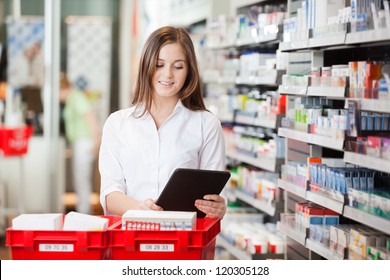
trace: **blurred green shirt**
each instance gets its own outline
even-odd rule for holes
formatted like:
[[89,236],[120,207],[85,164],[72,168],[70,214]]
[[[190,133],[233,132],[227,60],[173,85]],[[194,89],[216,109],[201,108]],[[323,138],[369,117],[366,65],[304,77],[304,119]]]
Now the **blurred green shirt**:
[[92,106],[86,95],[81,91],[73,89],[69,94],[66,100],[64,111],[64,119],[66,136],[69,142],[73,142],[76,140],[84,138],[92,138],[92,129],[90,123],[87,119],[86,114],[92,110]]

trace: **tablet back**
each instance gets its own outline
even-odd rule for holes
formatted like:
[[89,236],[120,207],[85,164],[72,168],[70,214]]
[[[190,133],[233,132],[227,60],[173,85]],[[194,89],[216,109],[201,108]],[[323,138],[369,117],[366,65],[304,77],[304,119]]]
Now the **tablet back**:
[[196,199],[202,199],[205,194],[220,194],[230,177],[230,172],[226,171],[205,170],[195,169],[177,168],[168,181],[164,189],[157,200],[156,204],[160,206],[165,210],[174,211],[196,211],[199,219],[206,215],[197,209],[194,204]]

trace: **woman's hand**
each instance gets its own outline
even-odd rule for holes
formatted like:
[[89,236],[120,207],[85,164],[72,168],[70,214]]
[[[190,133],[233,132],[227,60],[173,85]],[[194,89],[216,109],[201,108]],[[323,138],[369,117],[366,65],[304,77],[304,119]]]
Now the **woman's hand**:
[[225,200],[222,196],[216,195],[206,195],[202,198],[204,199],[199,199],[195,201],[195,205],[200,211],[204,212],[207,216],[208,217],[213,218],[217,218],[222,219],[224,215],[226,212],[227,207],[226,206]]
[[155,203],[156,201],[150,198],[149,198],[145,200],[140,202],[140,204],[139,208],[142,210],[147,210],[162,211],[163,209]]

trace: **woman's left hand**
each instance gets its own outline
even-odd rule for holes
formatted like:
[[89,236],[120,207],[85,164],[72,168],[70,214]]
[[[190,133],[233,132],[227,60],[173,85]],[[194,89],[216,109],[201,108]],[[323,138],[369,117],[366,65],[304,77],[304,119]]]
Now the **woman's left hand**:
[[200,211],[204,212],[207,216],[208,217],[213,218],[217,218],[222,219],[226,212],[226,204],[225,200],[222,196],[218,195],[206,195],[202,198],[204,199],[199,199],[195,201],[195,205]]

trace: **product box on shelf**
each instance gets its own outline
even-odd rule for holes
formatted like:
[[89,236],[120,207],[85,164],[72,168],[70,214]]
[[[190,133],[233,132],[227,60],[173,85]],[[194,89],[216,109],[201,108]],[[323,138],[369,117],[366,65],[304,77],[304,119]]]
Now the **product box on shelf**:
[[317,225],[313,224],[309,226],[309,238],[312,240],[317,242],[326,247],[329,247],[330,230],[330,226],[328,225]]
[[390,220],[390,192],[388,191],[387,191],[378,190],[371,193],[370,192],[369,209],[369,213]]
[[350,236],[349,235],[350,229],[352,225],[349,225],[342,224],[338,225],[334,225],[330,227],[330,239],[329,246],[331,250],[332,251],[346,258],[348,249],[349,241]]
[[356,255],[360,256],[364,259],[366,259],[368,251],[367,248],[370,246],[377,246],[377,244],[385,244],[387,238],[383,234],[375,230],[368,228],[351,228],[350,232],[349,255],[355,259],[356,259]]
[[369,246],[367,250],[367,259],[372,260],[386,260],[388,259],[387,248],[383,246],[381,247],[379,247]]

